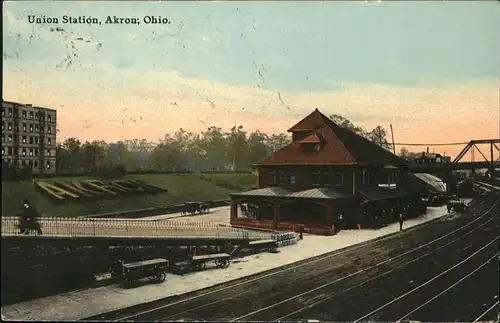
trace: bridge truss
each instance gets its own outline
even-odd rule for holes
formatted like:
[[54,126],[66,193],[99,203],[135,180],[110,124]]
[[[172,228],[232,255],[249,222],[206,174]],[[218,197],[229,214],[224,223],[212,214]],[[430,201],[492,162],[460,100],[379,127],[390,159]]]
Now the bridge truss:
[[[488,163],[492,165],[498,163],[500,160],[500,156],[495,159],[494,156],[494,152],[495,150],[500,153],[500,139],[485,139],[481,140],[471,140],[461,152],[455,158],[452,163],[459,163],[462,159],[467,153],[467,152],[471,151],[471,162],[475,162],[475,152],[477,151],[484,159]],[[489,145],[489,158],[487,158],[485,154],[481,151],[478,145]]]

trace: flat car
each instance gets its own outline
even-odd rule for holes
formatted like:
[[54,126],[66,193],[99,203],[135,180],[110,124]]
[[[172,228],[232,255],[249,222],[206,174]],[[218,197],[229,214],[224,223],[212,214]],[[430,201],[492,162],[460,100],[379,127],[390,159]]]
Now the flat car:
[[168,260],[162,258],[154,259],[131,263],[124,263],[120,260],[121,268],[119,268],[119,272],[114,274],[121,280],[122,284],[128,286],[133,282],[141,279],[148,278],[159,283],[165,281],[166,275],[166,271],[168,267]]

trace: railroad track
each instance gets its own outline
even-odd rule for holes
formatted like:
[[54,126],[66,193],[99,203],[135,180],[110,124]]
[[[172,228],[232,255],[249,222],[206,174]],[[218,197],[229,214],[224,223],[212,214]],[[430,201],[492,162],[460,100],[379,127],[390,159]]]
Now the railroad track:
[[[328,254],[277,270],[227,284],[223,287],[217,287],[180,296],[175,301],[171,298],[93,317],[88,319],[156,321],[215,318],[225,320],[261,320],[292,319],[301,317],[314,318],[308,311],[333,300],[341,302],[346,293],[362,290],[366,290],[365,285],[388,277],[417,262],[439,252],[446,254],[447,250],[462,242],[464,237],[484,228],[492,223],[491,211],[498,205],[491,203],[487,205],[483,202],[474,202],[470,210],[485,211],[475,217],[471,214],[463,219],[458,219],[453,223],[461,223],[444,235],[438,226],[425,225],[417,230],[404,232],[405,240],[400,240],[396,246],[388,246],[388,242],[399,240],[394,236],[381,239],[370,244],[346,249],[340,252]],[[422,243],[420,236],[424,227],[428,229],[427,236],[429,241]],[[349,274],[345,273],[345,267],[362,268]],[[355,254],[364,249],[370,249],[363,255]],[[475,252],[474,248],[465,248],[466,253]],[[387,259],[381,263],[380,259]]]

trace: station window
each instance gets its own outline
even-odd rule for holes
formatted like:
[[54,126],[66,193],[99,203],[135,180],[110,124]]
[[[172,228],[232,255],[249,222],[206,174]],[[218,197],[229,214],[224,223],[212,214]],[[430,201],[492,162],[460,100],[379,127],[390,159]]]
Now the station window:
[[344,177],[343,172],[335,172],[332,177],[332,181],[333,185],[338,186],[342,186],[344,183]]
[[34,139],[31,135],[29,138],[29,142],[30,144],[34,144]]
[[267,178],[267,184],[270,185],[275,185],[276,183],[276,172],[274,171],[270,171],[266,174],[268,175]]
[[281,184],[285,184],[285,179],[286,179],[284,171],[280,171],[279,174],[279,183]]
[[50,150],[49,148],[46,152],[46,156],[50,156],[51,154]]
[[288,177],[288,183],[292,185],[296,184],[296,178],[294,174],[290,174]]
[[22,136],[22,143],[26,143],[27,141],[27,137],[26,136]]
[[25,125],[23,122],[22,127],[23,131],[25,132],[27,129],[26,123]]
[[29,128],[29,132],[33,132],[34,130],[34,129],[33,125],[30,124]]
[[12,108],[8,108],[8,117],[12,117]]
[[50,169],[50,161],[47,161],[46,164],[46,168],[49,169]]
[[311,183],[313,186],[317,186],[321,184],[321,171],[319,168],[315,168],[312,173],[311,176]]
[[7,130],[11,131],[12,129],[12,123],[9,122],[7,128]]
[[26,119],[27,113],[26,115],[26,111],[23,110],[22,113],[22,118]]
[[33,119],[34,117],[34,112],[32,111],[31,110],[29,116],[30,114],[30,119]]
[[47,131],[49,135],[50,134],[51,134],[52,131],[50,126],[49,126]]

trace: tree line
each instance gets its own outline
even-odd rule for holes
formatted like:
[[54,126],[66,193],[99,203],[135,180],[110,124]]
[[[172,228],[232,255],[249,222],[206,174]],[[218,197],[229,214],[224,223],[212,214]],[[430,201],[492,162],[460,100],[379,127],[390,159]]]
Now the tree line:
[[[273,152],[289,144],[291,139],[287,133],[269,134],[260,131],[248,132],[240,124],[226,131],[219,127],[213,126],[200,133],[189,132],[181,128],[173,134],[165,134],[164,138],[155,143],[142,139],[127,140],[110,143],[102,141],[82,142],[75,138],[69,138],[57,145],[57,171],[61,173],[75,173],[103,169],[121,167],[129,171],[153,170],[160,171],[172,171],[235,170],[247,169]],[[392,146],[387,139],[387,131],[380,125],[369,131],[353,124],[350,120],[338,115],[331,115],[331,119],[340,126],[348,128],[388,150],[392,150]]]

